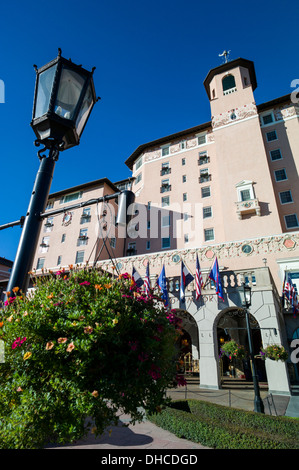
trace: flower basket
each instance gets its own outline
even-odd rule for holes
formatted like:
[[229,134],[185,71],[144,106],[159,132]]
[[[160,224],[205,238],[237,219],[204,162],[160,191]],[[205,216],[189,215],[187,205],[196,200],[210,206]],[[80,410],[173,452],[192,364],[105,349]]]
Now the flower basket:
[[280,360],[284,362],[288,359],[288,353],[283,346],[281,346],[274,344],[275,345],[270,345],[265,348],[261,348],[261,357],[264,361],[267,357],[268,358],[272,360],[278,361]]
[[221,348],[221,352],[231,359],[235,358],[238,359],[244,359],[246,356],[246,352],[244,347],[238,344],[233,340],[226,342]]

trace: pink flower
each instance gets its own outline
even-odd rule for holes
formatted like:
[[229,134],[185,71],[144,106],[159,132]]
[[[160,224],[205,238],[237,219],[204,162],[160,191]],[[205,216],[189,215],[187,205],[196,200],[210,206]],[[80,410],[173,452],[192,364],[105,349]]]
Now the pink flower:
[[7,306],[14,302],[16,298],[17,297],[9,297],[8,300],[7,299],[4,303],[5,306]]
[[141,352],[138,356],[138,360],[142,362],[146,361],[148,358],[148,354]]
[[131,350],[135,351],[137,349],[138,345],[138,341],[133,342],[129,341],[129,345],[131,348]]
[[187,385],[187,383],[184,377],[180,376],[181,375],[176,375],[175,379],[177,383],[177,386],[183,386]]
[[152,380],[158,380],[156,379],[161,378],[160,369],[159,367],[154,364],[152,364],[150,370],[148,371],[149,375],[154,379]]
[[85,281],[81,283],[79,284],[81,285],[90,285],[90,282],[86,281]]

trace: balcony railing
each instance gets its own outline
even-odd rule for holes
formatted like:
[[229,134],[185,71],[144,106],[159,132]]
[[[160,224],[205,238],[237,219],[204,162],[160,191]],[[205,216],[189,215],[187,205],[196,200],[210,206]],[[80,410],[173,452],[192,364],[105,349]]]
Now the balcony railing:
[[161,177],[162,176],[167,175],[171,173],[171,168],[167,167],[163,168],[162,168],[160,172]]
[[162,184],[160,188],[160,192],[162,193],[166,192],[171,191],[171,185],[169,184]]
[[242,216],[245,215],[249,214],[254,213],[259,216],[261,215],[261,210],[259,202],[259,200],[255,198],[256,199],[252,199],[244,201],[239,201],[235,203],[236,205],[236,211],[239,219],[242,219]]
[[85,223],[90,222],[91,218],[91,215],[81,215],[80,224],[84,224]]
[[211,181],[211,174],[204,174],[200,176],[199,177],[199,183],[203,183],[206,182]]
[[198,160],[198,165],[202,165],[208,163],[209,163],[210,159],[211,158],[207,155],[203,155],[205,156],[200,156]]

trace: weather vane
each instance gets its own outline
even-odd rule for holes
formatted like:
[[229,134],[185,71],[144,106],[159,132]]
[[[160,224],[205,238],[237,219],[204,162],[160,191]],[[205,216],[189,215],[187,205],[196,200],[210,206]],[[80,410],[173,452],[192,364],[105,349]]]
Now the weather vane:
[[228,58],[231,51],[224,50],[222,54],[219,54],[219,57],[224,57],[225,63],[229,62],[228,61]]

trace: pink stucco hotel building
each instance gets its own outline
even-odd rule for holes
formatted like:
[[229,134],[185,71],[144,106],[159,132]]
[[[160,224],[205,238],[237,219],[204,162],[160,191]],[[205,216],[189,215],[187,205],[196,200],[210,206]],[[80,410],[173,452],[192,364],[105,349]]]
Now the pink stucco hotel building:
[[[255,352],[269,344],[282,344],[291,352],[291,342],[299,337],[299,322],[288,305],[282,306],[280,297],[285,273],[290,273],[293,281],[299,288],[299,192],[298,177],[299,155],[299,103],[291,93],[260,105],[255,102],[254,92],[257,86],[254,62],[240,58],[225,63],[209,71],[203,82],[212,111],[206,122],[189,129],[140,145],[125,161],[132,174],[120,182],[112,182],[105,178],[50,194],[48,206],[49,216],[44,222],[33,266],[37,273],[49,269],[53,270],[73,264],[98,265],[111,272],[132,272],[133,266],[143,278],[148,261],[153,289],[164,264],[166,273],[170,305],[182,319],[185,333],[182,343],[182,352],[190,358],[200,377],[200,388],[220,389],[224,377],[232,371],[228,365],[219,365],[219,349],[222,342],[231,338],[246,346],[246,334],[237,287],[244,282],[252,288],[251,314]],[[286,363],[267,360],[258,362],[260,378],[267,382],[270,393],[291,394],[291,385],[299,380],[298,365],[290,360]],[[115,201],[88,205],[94,198],[115,193],[128,188],[135,193],[135,204],[130,213],[131,219],[125,233],[114,226],[118,207]],[[194,280],[187,286],[185,303],[180,302],[179,291],[182,260],[194,276],[197,256],[205,285],[201,298],[196,301]],[[225,300],[218,299],[213,283],[206,281],[216,256],[218,261]],[[238,376],[246,376],[246,367],[238,366],[233,372]],[[65,213],[51,216],[51,211],[65,207]],[[74,203],[84,203],[81,209],[67,210]]]

